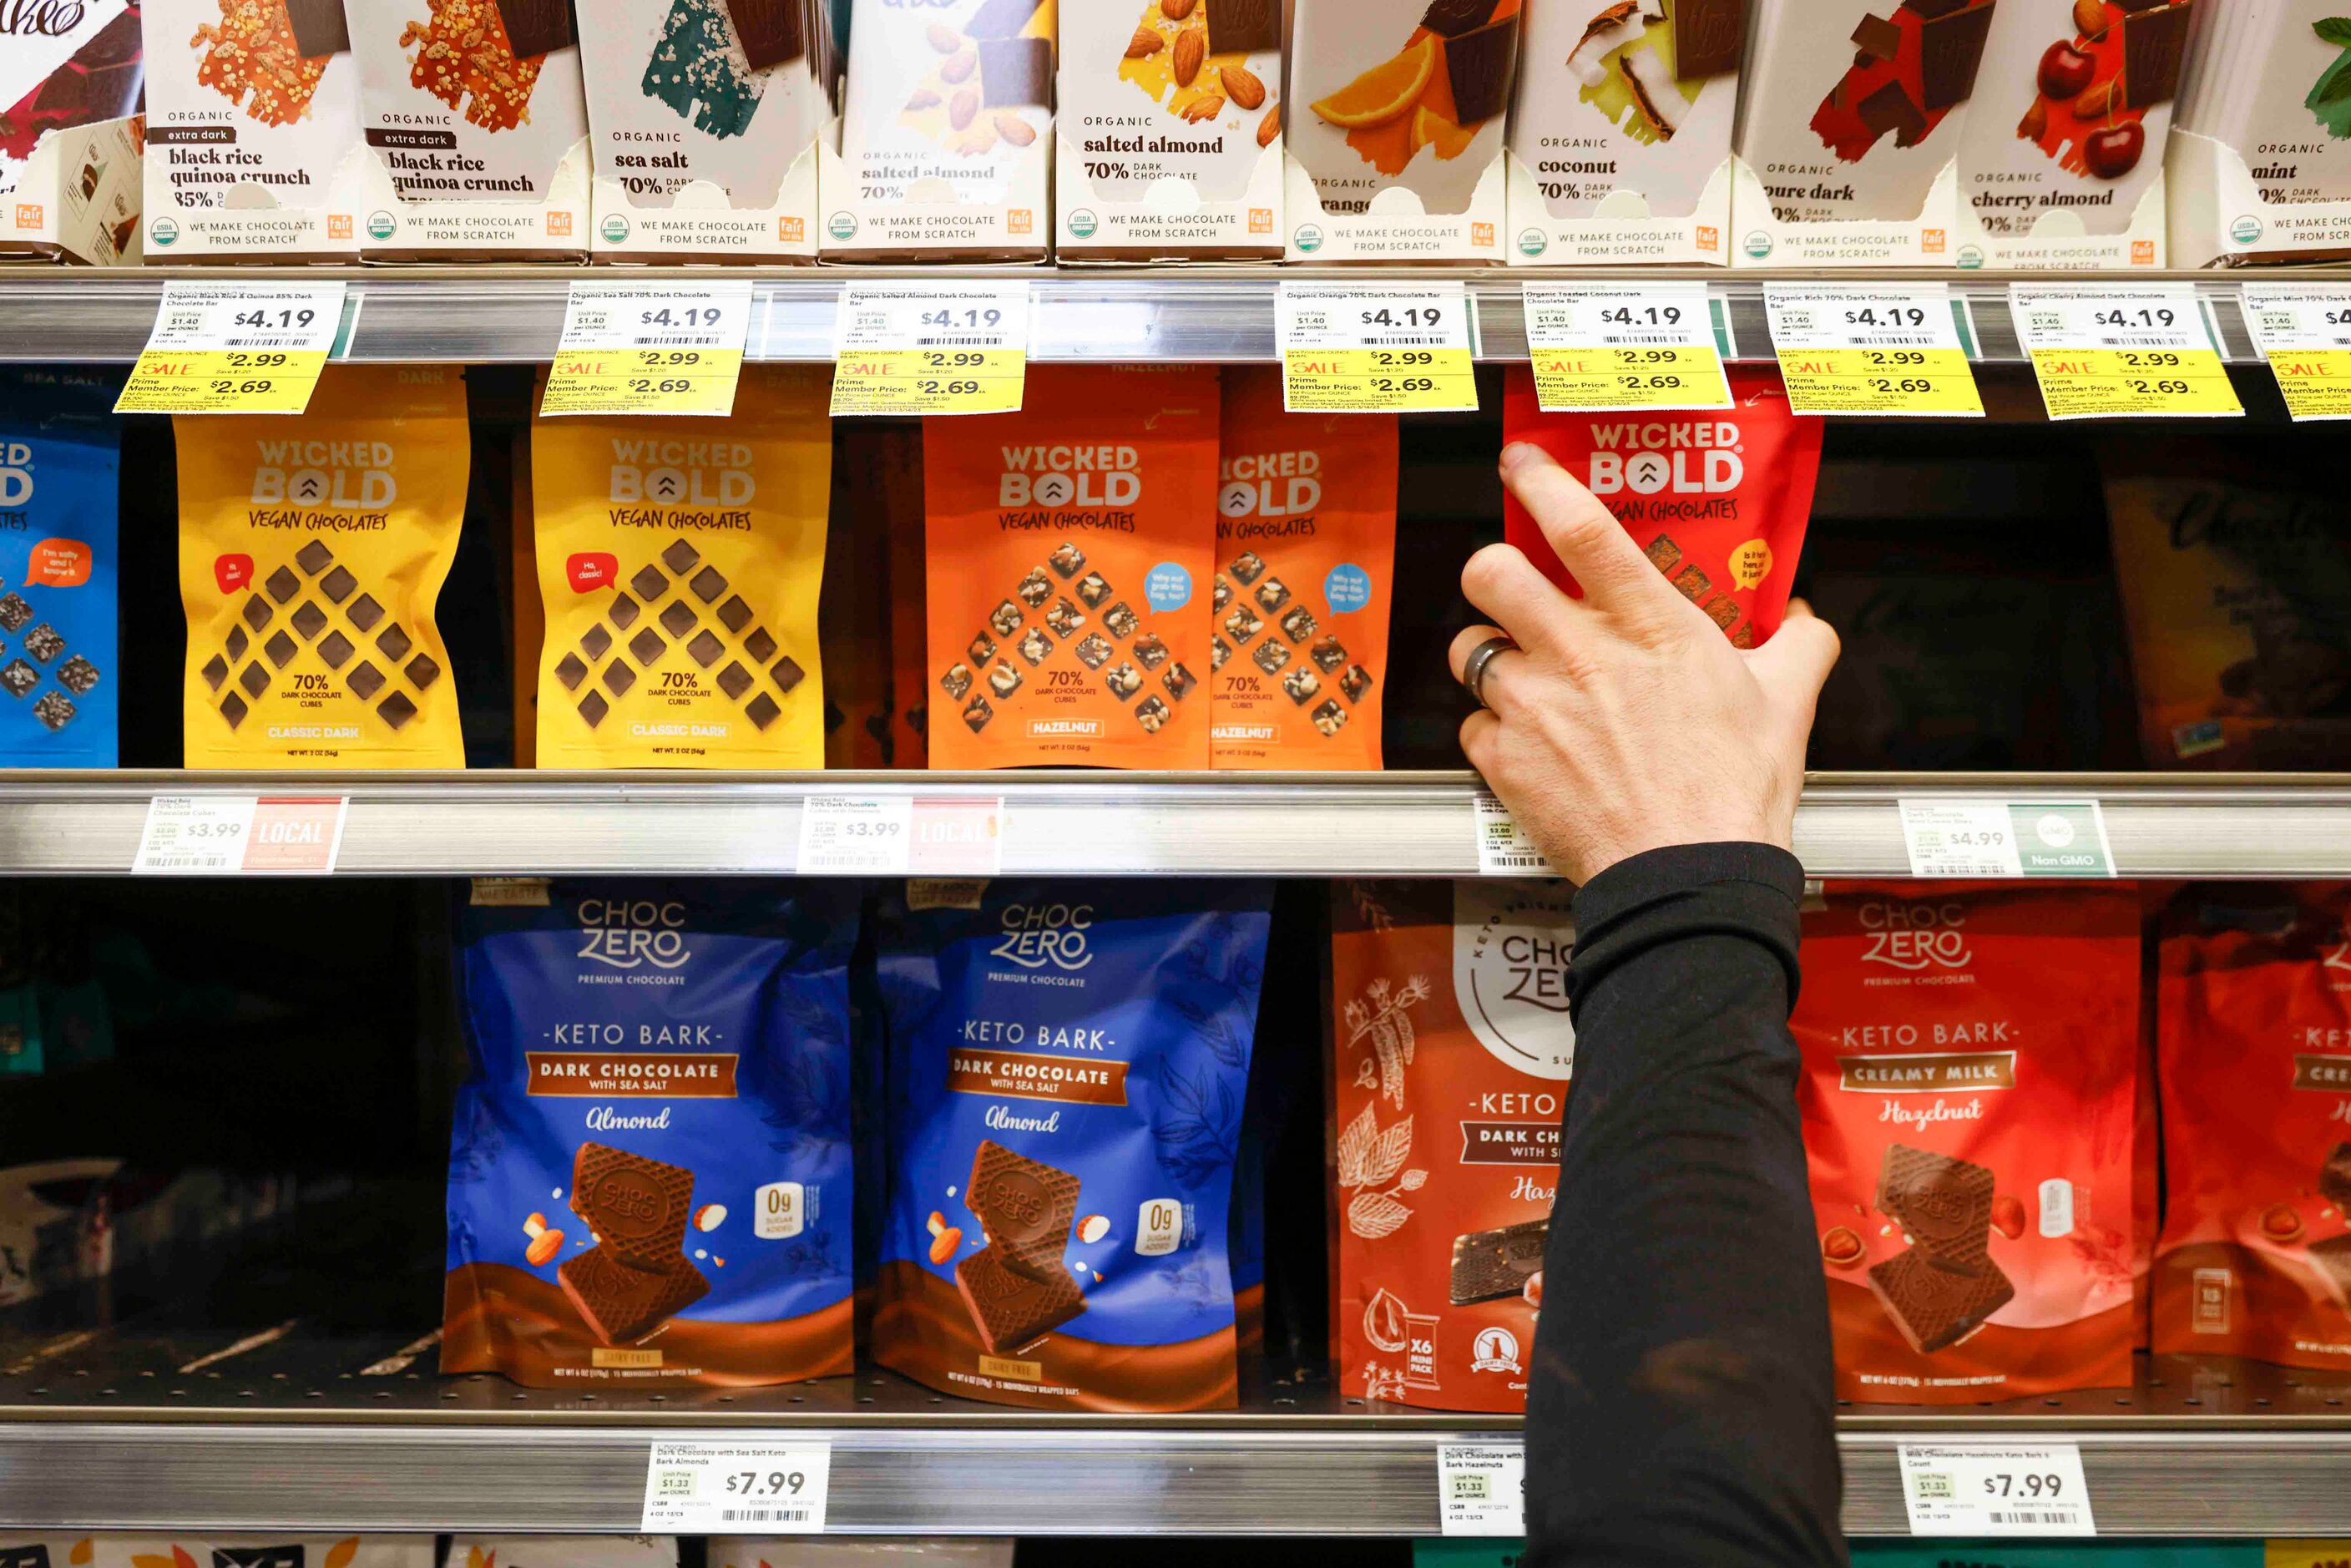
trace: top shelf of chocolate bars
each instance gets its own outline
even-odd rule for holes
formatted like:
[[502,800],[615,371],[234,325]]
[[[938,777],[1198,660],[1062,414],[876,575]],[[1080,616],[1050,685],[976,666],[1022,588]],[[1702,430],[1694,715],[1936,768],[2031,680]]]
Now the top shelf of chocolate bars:
[[2212,0],[1143,0],[1056,6],[1030,0],[90,0],[12,67],[10,129],[0,152],[0,248],[97,266],[156,262],[1228,262],[2107,270],[2331,260],[2351,252],[2351,53],[2333,0],[2224,8]]

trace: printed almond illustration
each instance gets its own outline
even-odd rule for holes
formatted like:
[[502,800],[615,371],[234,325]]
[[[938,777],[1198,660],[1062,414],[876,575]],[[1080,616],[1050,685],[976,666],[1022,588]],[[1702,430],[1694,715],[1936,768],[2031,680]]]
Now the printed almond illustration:
[[1903,0],[1889,17],[1865,14],[1851,36],[1856,55],[1809,122],[1813,132],[1843,162],[1858,162],[1889,132],[1898,147],[1914,147],[1929,136],[1955,107],[1970,98],[1991,23],[1994,0]]
[[2076,0],[2072,16],[2075,31],[2050,44],[2035,67],[2036,97],[2015,132],[2076,176],[2118,180],[2138,166],[2148,147],[2143,119],[2151,107],[2171,100],[2178,89],[2189,32],[2193,0],[2128,8],[2114,0]]
[[961,32],[943,23],[933,23],[925,33],[926,46],[937,57],[899,115],[899,125],[964,156],[983,156],[1002,148],[1010,152],[1032,144],[1050,124],[1054,69],[1051,11],[1037,0],[986,0]]
[[1426,148],[1433,148],[1436,159],[1448,162],[1468,151],[1482,125],[1504,110],[1516,69],[1522,0],[1435,0],[1397,54],[1310,107],[1322,120],[1344,131],[1346,142],[1364,162],[1390,178],[1398,175]]
[[1278,50],[1280,15],[1275,0],[1152,0],[1144,5],[1132,37],[1117,65],[1117,75],[1175,118],[1195,125],[1215,124],[1225,131],[1253,135],[1263,146],[1280,126],[1279,76],[1261,74],[1250,65],[1250,57]]
[[1708,78],[1737,71],[1744,37],[1746,0],[1617,0],[1593,14],[1565,66],[1580,85],[1579,100],[1603,115],[1624,134],[1645,145],[1668,141],[1686,121]]
[[411,57],[411,85],[434,96],[470,123],[490,131],[511,130],[529,121],[528,104],[548,50],[572,44],[569,6],[560,0],[508,0],[507,5],[492,5],[489,0],[432,0],[428,20],[408,22],[399,37],[400,47],[416,50]]
[[329,5],[318,0],[218,0],[219,22],[199,25],[189,43],[199,57],[197,80],[239,106],[248,118],[266,125],[289,125],[305,118],[331,57],[349,49],[349,37],[340,3]]

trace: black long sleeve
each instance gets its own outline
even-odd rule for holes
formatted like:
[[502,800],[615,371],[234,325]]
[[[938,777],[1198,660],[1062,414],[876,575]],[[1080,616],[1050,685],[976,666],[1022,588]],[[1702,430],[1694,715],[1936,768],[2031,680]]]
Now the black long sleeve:
[[1813,1234],[1795,1094],[1800,1056],[1786,1024],[1796,989],[1802,867],[1789,853],[1761,844],[1722,843],[1654,850],[1606,869],[1579,892],[1570,988],[1577,1052],[1546,1261],[1526,1427],[1528,1568],[1583,1568],[1840,1564],[1844,1562],[1826,1299]]

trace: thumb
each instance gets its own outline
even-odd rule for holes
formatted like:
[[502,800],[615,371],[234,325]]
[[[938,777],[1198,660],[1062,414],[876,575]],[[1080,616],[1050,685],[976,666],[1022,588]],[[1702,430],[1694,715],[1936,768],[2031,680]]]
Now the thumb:
[[1837,634],[1826,622],[1817,618],[1802,600],[1792,600],[1782,626],[1762,646],[1748,654],[1749,668],[1772,703],[1810,713],[1842,650]]

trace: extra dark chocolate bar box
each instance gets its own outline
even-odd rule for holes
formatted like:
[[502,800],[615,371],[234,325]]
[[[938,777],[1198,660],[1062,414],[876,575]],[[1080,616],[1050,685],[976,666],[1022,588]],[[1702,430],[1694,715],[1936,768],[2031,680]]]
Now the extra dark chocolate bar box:
[[523,878],[474,881],[459,912],[461,977],[471,1070],[455,1108],[450,1170],[443,1372],[497,1371],[530,1386],[732,1386],[796,1381],[850,1371],[852,1217],[847,961],[857,926],[848,885],[799,888],[721,883],[577,883]]
[[1228,1249],[1234,1173],[1270,917],[1270,888],[1262,883],[998,881],[987,883],[909,883],[904,904],[884,913],[877,940],[878,977],[888,1021],[894,1181],[883,1244],[872,1348],[875,1359],[942,1391],[1006,1405],[1118,1411],[1229,1408],[1237,1403],[1236,1312]]

